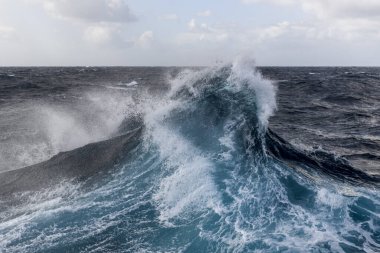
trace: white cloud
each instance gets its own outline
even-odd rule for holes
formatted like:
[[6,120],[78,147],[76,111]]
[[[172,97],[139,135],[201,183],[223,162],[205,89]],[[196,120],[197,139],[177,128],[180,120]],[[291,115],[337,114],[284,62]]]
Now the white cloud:
[[263,4],[291,5],[296,5],[300,6],[305,11],[311,12],[315,15],[320,18],[331,18],[335,17],[346,18],[363,18],[367,19],[372,18],[380,18],[380,1],[378,0],[314,0],[242,0],[243,3],[248,4],[262,3]]
[[125,0],[28,0],[35,3],[42,4],[43,8],[50,16],[70,21],[79,21],[74,23],[83,29],[83,38],[87,43],[99,46],[117,47],[120,48],[128,47],[134,44],[133,40],[126,40],[123,35],[124,30],[122,25],[125,23],[136,21],[136,16],[131,11]]
[[197,14],[198,16],[203,17],[208,17],[212,15],[210,14],[212,14],[210,10],[204,10],[206,11],[198,12]]
[[[252,6],[242,6],[247,9],[256,9],[255,4],[266,5],[258,16],[252,16],[249,11],[242,11],[229,16],[214,15],[211,11],[212,1],[202,3],[196,10],[178,5],[170,6],[170,10],[160,10],[160,2],[154,3],[154,8],[138,1],[122,0],[22,0],[18,1],[0,0],[0,24],[1,60],[7,64],[24,64],[27,59],[29,63],[50,64],[103,64],[107,63],[142,64],[161,63],[179,64],[180,59],[190,60],[188,64],[209,62],[212,57],[223,57],[246,50],[254,49],[260,61],[265,58],[270,63],[296,64],[356,64],[358,59],[363,59],[358,63],[379,64],[378,55],[380,48],[380,0],[237,0],[242,4],[252,4]],[[141,13],[142,22],[136,22],[133,27],[128,23],[137,19],[129,7]],[[37,25],[33,26],[24,20],[31,20]],[[230,4],[224,5],[220,8],[228,8]],[[34,6],[29,3],[38,4]]]
[[180,44],[184,44],[193,43],[201,41],[216,42],[221,42],[226,40],[229,38],[229,34],[225,29],[212,27],[205,23],[203,23],[199,24],[195,19],[192,19],[187,23],[189,32],[181,33],[178,35],[176,41]]
[[103,44],[107,43],[111,41],[114,35],[115,31],[115,29],[110,27],[98,25],[93,25],[95,26],[90,26],[86,29],[84,33],[84,37],[88,42],[96,44]]
[[[309,16],[308,21],[297,22],[288,24],[286,31],[282,30],[284,32],[299,36],[303,35],[306,38],[323,39],[346,40],[374,39],[378,40],[380,37],[380,32],[378,28],[380,25],[380,0],[341,0],[337,1],[327,0],[241,0],[246,4],[253,4],[257,3],[266,4],[297,6]],[[268,31],[270,31],[269,34],[279,30],[274,27],[268,27],[269,30],[263,31],[262,37],[268,37]]]
[[179,45],[191,44],[199,42],[209,42],[214,43],[221,42],[225,42],[229,37],[228,33],[215,33],[211,34],[193,33],[182,33],[177,36],[176,41]]
[[285,21],[278,23],[278,24],[267,27],[264,28],[259,30],[257,37],[256,35],[256,40],[260,42],[263,41],[276,38],[284,34],[290,29],[291,29],[289,22]]
[[195,19],[191,19],[188,23],[188,27],[190,31],[191,31],[195,30],[196,26]]
[[124,0],[55,0],[42,0],[45,9],[51,16],[62,18],[79,20],[87,22],[113,22],[122,23],[134,21],[136,20],[136,16],[133,14]]
[[195,19],[191,19],[188,23],[188,28],[191,32],[200,33],[215,33],[219,32],[220,29],[216,29],[212,27],[211,27],[205,23],[198,24]]
[[141,34],[137,40],[135,41],[135,45],[136,45],[143,48],[149,48],[151,45],[153,41],[154,35],[152,31],[145,31],[145,32]]
[[83,37],[86,42],[92,45],[104,47],[105,46],[109,48],[117,48],[121,49],[130,47],[134,44],[134,40],[129,40],[124,38],[120,25],[116,24],[100,23],[102,24],[95,24],[87,27],[84,31]]
[[1,26],[0,24],[0,40],[7,40],[12,39],[15,35],[15,29],[13,27],[7,26]]
[[360,0],[362,1],[354,0],[342,0],[338,1],[318,0],[311,0],[303,1],[297,0],[302,6],[305,11],[309,11],[317,15],[318,17],[323,18],[360,18],[368,19],[371,18],[380,18],[380,1],[376,0]]
[[90,44],[97,46],[106,46],[109,48],[117,48],[124,49],[133,46],[145,49],[149,48],[153,45],[154,39],[154,33],[149,30],[144,32],[140,35],[136,37],[129,39],[124,39],[122,31],[118,25],[111,24],[98,24],[90,26],[85,30],[84,35],[84,39]]

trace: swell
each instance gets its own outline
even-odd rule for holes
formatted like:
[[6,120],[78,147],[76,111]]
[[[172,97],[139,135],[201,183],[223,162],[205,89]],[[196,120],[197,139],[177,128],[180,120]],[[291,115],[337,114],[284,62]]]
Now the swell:
[[322,150],[311,152],[304,150],[299,150],[293,146],[270,129],[269,128],[266,137],[266,145],[268,154],[287,164],[291,167],[301,168],[307,172],[313,171],[322,173],[338,181],[355,185],[379,186],[380,181],[380,177],[375,175],[370,175],[365,172],[353,167],[344,158],[336,157],[335,155]]
[[[0,233],[4,239],[0,241],[0,246],[11,252],[65,251],[100,252],[255,252],[344,252],[377,251],[380,247],[378,232],[380,203],[377,188],[369,187],[378,184],[378,178],[366,174],[354,168],[345,161],[325,152],[309,152],[297,149],[268,128],[268,122],[276,107],[276,90],[270,81],[261,77],[250,60],[240,59],[232,64],[218,68],[183,73],[171,81],[172,88],[169,93],[155,99],[141,99],[141,110],[135,120],[126,119],[119,128],[120,132],[128,132],[107,141],[95,143],[58,155],[46,162],[7,174],[15,180],[4,188],[10,194],[23,191],[32,191],[55,184],[59,184],[63,179],[76,179],[75,186],[82,182],[94,184],[90,191],[83,192],[68,187],[68,199],[54,196],[47,200],[42,193],[24,207],[1,213]],[[324,180],[309,180],[319,177]]]
[[[123,127],[127,133],[109,140],[90,144],[67,152],[60,153],[47,161],[20,169],[4,172],[0,174],[0,199],[9,199],[13,194],[28,191],[36,191],[56,185],[65,180],[85,181],[92,177],[101,175],[114,166],[127,158],[130,150],[138,146],[142,140],[141,138],[143,126],[136,121],[131,120],[124,122]],[[318,173],[322,173],[337,181],[354,185],[379,186],[380,178],[376,176],[368,174],[352,166],[345,160],[323,151],[310,152],[303,150],[299,150],[293,146],[269,128],[268,128],[265,135],[265,152],[260,155],[268,155],[291,167],[303,170],[311,175]],[[253,149],[252,145],[246,143],[245,146]],[[131,124],[135,129],[131,130]]]
[[123,161],[129,157],[128,153],[139,144],[139,140],[143,129],[139,127],[122,135],[109,140],[91,144],[69,151],[60,153],[47,161],[21,169],[4,172],[0,174],[0,199],[9,201],[12,205],[18,203],[11,197],[18,193],[37,191],[57,185],[63,181],[68,180],[84,181],[95,176],[101,176],[100,173],[104,173],[113,168],[114,165]]
[[[268,156],[296,169],[300,169],[313,176],[324,175],[341,182],[357,185],[379,186],[380,177],[368,174],[352,166],[344,159],[323,151],[317,151],[311,152],[298,149],[267,127],[269,118],[274,112],[276,108],[275,89],[271,81],[264,79],[254,66],[253,62],[248,59],[239,59],[232,64],[218,68],[195,71],[187,71],[180,73],[171,83],[171,91],[159,101],[139,107],[145,108],[141,113],[146,116],[128,116],[118,128],[120,136],[104,141],[90,144],[72,151],[60,153],[47,161],[34,165],[0,174],[0,197],[8,196],[16,192],[40,190],[58,183],[63,179],[85,180],[114,166],[124,157],[128,157],[128,152],[143,141],[142,136],[150,133],[142,130],[148,123],[148,128],[157,128],[157,125],[152,125],[152,121],[169,127],[190,138],[190,142],[205,152],[218,152],[227,127],[234,137],[239,153],[253,153],[257,160],[264,160]],[[160,105],[164,107],[164,113],[157,118],[157,109]],[[161,104],[163,99],[171,101]],[[223,154],[231,153],[230,149]]]
[[[254,153],[257,159],[266,159],[266,156],[276,159],[295,169],[300,169],[312,176],[326,176],[337,181],[354,185],[379,186],[380,176],[368,174],[358,168],[353,167],[344,157],[339,157],[326,151],[320,150],[314,151],[300,150],[281,137],[267,126],[269,118],[276,108],[275,99],[275,90],[271,82],[263,78],[254,68],[251,62],[237,61],[239,62],[216,70],[208,70],[202,74],[190,75],[196,79],[180,80],[176,79],[176,85],[171,97],[182,102],[190,100],[193,108],[189,114],[187,107],[184,111],[180,109],[174,110],[171,116],[175,120],[174,127],[181,129],[184,134],[189,135],[195,128],[196,134],[190,137],[194,140],[200,138],[198,145],[202,146],[206,143],[211,143],[212,148],[219,144],[211,141],[219,140],[220,136],[215,136],[215,132],[225,131],[217,128],[231,120],[237,127],[234,133],[235,137],[234,141],[238,144],[241,153]],[[213,140],[208,140],[211,135]]]

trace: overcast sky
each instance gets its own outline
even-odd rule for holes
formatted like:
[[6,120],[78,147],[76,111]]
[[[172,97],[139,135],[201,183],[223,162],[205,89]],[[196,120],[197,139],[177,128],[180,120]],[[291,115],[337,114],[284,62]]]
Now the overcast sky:
[[249,54],[254,57],[259,65],[375,65],[380,66],[380,0],[192,0],[17,0],[0,0],[0,66],[17,65],[159,65],[210,65],[231,60],[236,55]]

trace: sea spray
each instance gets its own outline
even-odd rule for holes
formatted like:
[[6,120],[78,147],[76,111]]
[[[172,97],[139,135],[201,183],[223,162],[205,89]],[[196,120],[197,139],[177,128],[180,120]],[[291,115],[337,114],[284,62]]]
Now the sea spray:
[[[329,174],[308,165],[323,162],[293,147],[275,135],[268,125],[268,120],[275,110],[275,89],[270,81],[262,77],[249,60],[238,60],[234,63],[216,68],[184,71],[171,81],[172,87],[171,91],[154,99],[141,99],[138,107],[141,118],[142,136],[135,148],[122,154],[111,173],[105,174],[92,186],[73,190],[75,194],[53,200],[52,205],[44,204],[45,199],[40,199],[42,208],[37,211],[34,204],[28,202],[14,215],[2,215],[0,230],[2,247],[8,252],[38,252],[60,250],[64,252],[76,251],[83,252],[323,252],[375,252],[380,249],[379,230],[379,214],[380,202],[378,188],[345,183]],[[306,170],[313,171],[319,178],[309,177],[293,166],[299,163]],[[279,154],[296,154],[309,160],[295,161],[296,157],[285,159]],[[339,168],[339,160],[328,160],[330,168]],[[342,188],[351,190],[355,195],[342,194]],[[349,174],[340,174],[340,178],[346,178]]]

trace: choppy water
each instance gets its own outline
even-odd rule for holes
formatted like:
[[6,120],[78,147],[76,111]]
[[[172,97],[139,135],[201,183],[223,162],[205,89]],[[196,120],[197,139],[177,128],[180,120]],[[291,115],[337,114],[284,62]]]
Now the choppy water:
[[[78,151],[74,148],[120,136],[132,129],[138,128],[142,130],[132,149],[119,155],[122,159],[115,161],[113,168],[95,179],[67,180],[36,192],[16,193],[2,201],[4,207],[0,209],[0,251],[7,252],[378,252],[380,248],[379,142],[380,138],[379,117],[379,90],[380,68],[261,68],[259,73],[250,61],[241,59],[230,65],[208,69],[150,68],[63,68],[1,69],[0,82],[1,96],[0,123],[1,133],[0,162],[3,172],[44,161],[63,150],[67,157]],[[91,153],[96,145],[83,148]]]

